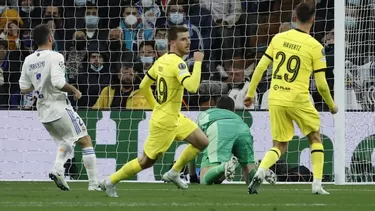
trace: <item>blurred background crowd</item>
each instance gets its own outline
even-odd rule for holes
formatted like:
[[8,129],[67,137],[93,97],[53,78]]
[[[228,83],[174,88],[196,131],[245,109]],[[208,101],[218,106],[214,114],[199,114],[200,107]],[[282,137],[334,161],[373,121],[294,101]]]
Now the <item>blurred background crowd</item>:
[[[24,96],[19,95],[18,80],[21,72],[22,62],[26,56],[36,50],[31,37],[31,29],[42,22],[48,24],[53,28],[55,40],[54,50],[64,54],[66,61],[66,80],[80,89],[83,95],[82,99],[74,103],[78,108],[103,109],[149,109],[147,102],[139,92],[138,87],[147,70],[151,67],[154,61],[168,51],[167,28],[173,25],[184,25],[189,28],[191,39],[191,53],[183,58],[189,67],[193,68],[192,52],[200,50],[204,52],[205,58],[202,67],[202,81],[198,94],[186,93],[182,105],[183,109],[198,110],[214,105],[217,98],[225,93],[235,100],[237,109],[268,109],[267,99],[272,71],[272,66],[267,69],[258,88],[255,104],[250,108],[244,108],[243,100],[256,65],[264,53],[274,34],[295,28],[296,24],[293,12],[296,5],[303,1],[315,4],[317,9],[316,20],[311,33],[325,47],[328,68],[326,74],[329,86],[333,91],[334,79],[333,71],[334,59],[334,0],[0,0],[0,108],[34,109],[36,98],[33,92]],[[375,0],[347,0],[347,7],[345,25],[347,31],[346,38],[346,70],[340,71],[347,74],[347,109],[364,110],[373,109],[375,97],[372,90],[372,79],[375,74],[375,65],[373,64],[375,19],[374,10]],[[311,82],[311,99],[319,111],[329,110]]]

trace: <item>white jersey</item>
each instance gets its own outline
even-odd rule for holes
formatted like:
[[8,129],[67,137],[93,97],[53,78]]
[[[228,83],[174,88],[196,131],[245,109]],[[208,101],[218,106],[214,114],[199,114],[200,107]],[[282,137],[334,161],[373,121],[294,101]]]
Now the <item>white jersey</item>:
[[66,112],[66,108],[72,109],[66,92],[60,91],[66,83],[65,76],[65,68],[63,55],[57,52],[46,50],[39,50],[26,57],[22,67],[22,71],[19,83],[21,89],[27,89],[34,87],[38,97],[37,103],[38,117],[42,123],[46,123],[54,121],[61,118]]

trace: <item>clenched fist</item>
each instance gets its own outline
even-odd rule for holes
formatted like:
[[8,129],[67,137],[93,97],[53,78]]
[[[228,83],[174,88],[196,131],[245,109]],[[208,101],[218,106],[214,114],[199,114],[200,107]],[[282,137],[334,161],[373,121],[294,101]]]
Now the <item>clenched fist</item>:
[[197,51],[198,52],[194,52],[194,61],[198,62],[202,62],[204,57],[204,56],[203,52]]

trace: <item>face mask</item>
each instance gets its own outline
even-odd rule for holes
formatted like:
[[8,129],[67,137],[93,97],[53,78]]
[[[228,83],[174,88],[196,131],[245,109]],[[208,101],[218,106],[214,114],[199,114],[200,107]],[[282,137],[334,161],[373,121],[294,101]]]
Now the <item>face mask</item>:
[[296,29],[297,27],[297,23],[295,22],[291,22],[291,27],[292,29]]
[[78,6],[82,6],[86,5],[86,0],[75,0],[75,5]]
[[154,42],[156,42],[156,49],[159,50],[167,50],[168,44],[168,40],[164,39],[158,39]]
[[5,7],[4,6],[0,6],[0,15],[2,13]]
[[105,66],[101,65],[97,67],[92,64],[91,63],[90,68],[96,72],[100,72],[103,68]]
[[345,18],[345,27],[348,31],[348,29],[352,29],[356,27],[357,23],[357,19],[355,17],[347,16]]
[[180,24],[182,23],[184,19],[184,15],[182,13],[176,12],[175,13],[171,13],[170,16],[170,21],[175,24]]
[[145,7],[152,7],[153,5],[153,0],[142,0],[141,3],[142,1],[142,6]]
[[76,37],[76,39],[74,43],[76,50],[84,50],[86,47],[86,40],[82,37]]
[[121,41],[119,40],[110,40],[109,47],[110,50],[113,51],[119,51],[121,47]]
[[85,17],[86,23],[86,25],[92,27],[96,27],[98,24],[99,18],[98,16],[94,16],[90,15]]
[[147,57],[141,56],[140,59],[143,64],[152,64],[154,61],[154,57]]
[[22,7],[21,10],[26,13],[29,13],[33,11],[34,9],[34,7],[32,6],[28,6],[26,7]]
[[133,15],[129,15],[125,17],[125,22],[126,24],[131,26],[135,25],[138,21],[136,16]]
[[22,42],[25,47],[31,47],[32,45],[32,41],[30,36],[27,36],[22,38]]

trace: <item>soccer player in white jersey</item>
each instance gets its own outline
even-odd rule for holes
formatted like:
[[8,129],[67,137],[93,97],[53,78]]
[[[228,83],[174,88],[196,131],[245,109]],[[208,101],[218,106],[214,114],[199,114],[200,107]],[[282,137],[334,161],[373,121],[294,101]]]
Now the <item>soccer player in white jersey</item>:
[[53,139],[59,144],[56,159],[53,167],[49,174],[49,176],[56,184],[59,189],[66,191],[71,189],[64,179],[64,164],[73,150],[76,142],[82,147],[84,165],[87,172],[89,183],[88,191],[99,191],[98,185],[96,161],[96,156],[92,144],[90,136],[88,135],[86,127],[79,115],[73,109],[67,96],[67,92],[72,93],[76,100],[81,98],[81,92],[73,86],[67,83],[65,79],[65,73],[64,58],[62,54],[52,51],[52,45],[54,42],[52,31],[48,25],[42,24],[34,28],[33,33],[33,39],[38,47],[37,51],[26,57],[22,67],[22,71],[19,83],[22,95],[35,90],[38,95],[37,105],[38,117]]

